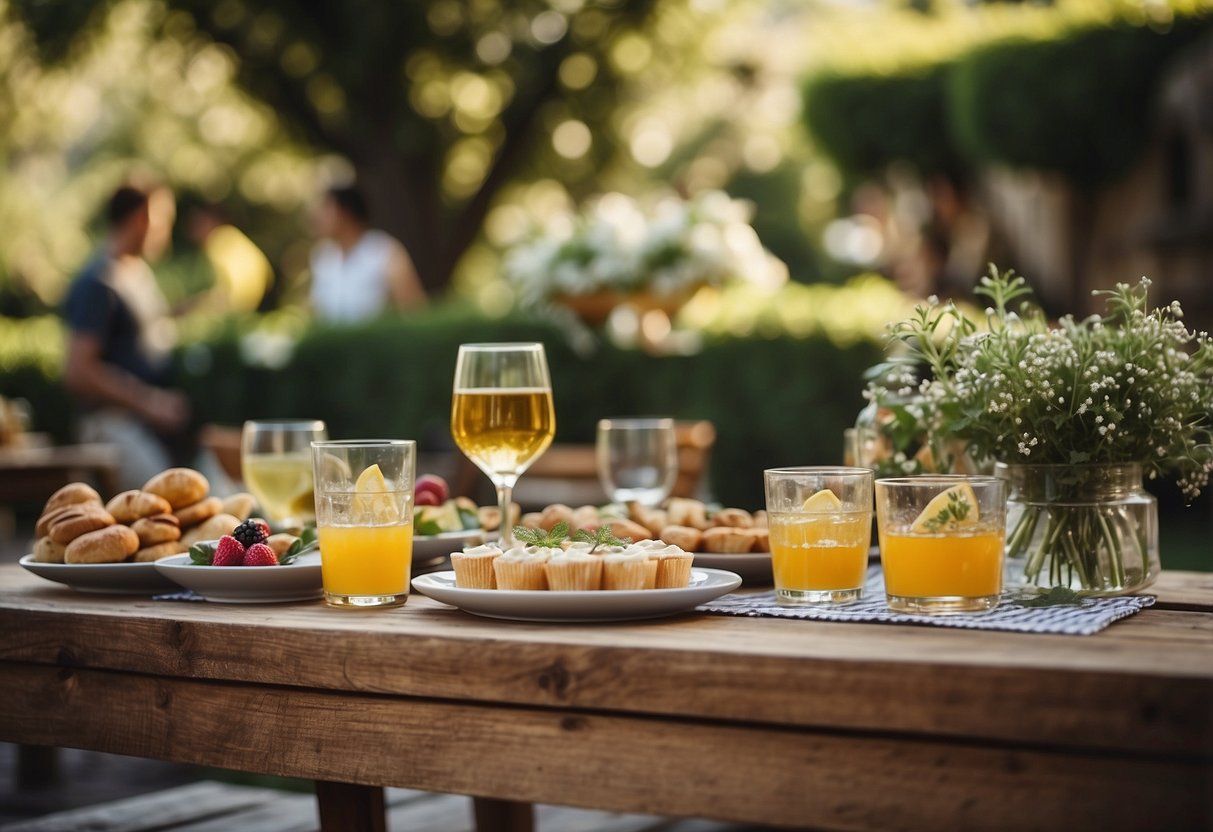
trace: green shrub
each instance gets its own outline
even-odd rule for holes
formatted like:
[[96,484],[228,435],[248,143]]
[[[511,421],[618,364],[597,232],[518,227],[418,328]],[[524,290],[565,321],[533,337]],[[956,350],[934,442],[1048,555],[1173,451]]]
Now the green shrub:
[[810,78],[804,90],[805,121],[816,143],[847,176],[856,177],[879,175],[893,161],[909,162],[924,173],[956,171],[962,166],[961,157],[948,132],[945,104],[949,64],[941,63],[904,70],[895,74],[871,73],[852,74],[827,71]]
[[949,77],[946,114],[955,141],[969,159],[1058,172],[1082,187],[1095,187],[1116,179],[1132,168],[1148,144],[1154,127],[1155,99],[1163,71],[1174,54],[1202,32],[1210,31],[1212,18],[1178,18],[1166,32],[1123,24],[1112,27],[1082,30],[1052,41],[1006,40],[977,48],[958,64]]

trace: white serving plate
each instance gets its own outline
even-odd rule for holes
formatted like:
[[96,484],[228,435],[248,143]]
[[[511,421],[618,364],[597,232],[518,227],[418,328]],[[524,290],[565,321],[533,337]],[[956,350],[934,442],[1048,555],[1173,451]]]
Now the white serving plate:
[[697,553],[693,555],[693,566],[726,570],[738,574],[747,585],[768,585],[773,584],[772,557],[770,552],[724,553]]
[[188,554],[176,555],[156,561],[153,565],[159,573],[177,585],[192,590],[210,601],[224,603],[273,603],[319,599],[323,594],[320,555],[316,550],[299,556],[289,564],[273,566],[202,566],[191,563]]
[[156,570],[154,563],[72,564],[35,562],[33,553],[21,557],[19,562],[22,567],[39,577],[65,585],[80,592],[109,594],[133,594],[150,595],[175,589],[176,585]]
[[613,591],[526,591],[469,589],[456,587],[454,571],[444,571],[416,577],[412,581],[413,588],[424,595],[476,615],[493,618],[537,622],[599,622],[635,620],[671,616],[691,609],[736,589],[741,583],[741,577],[733,573],[716,569],[693,569],[690,585],[686,588]]
[[413,539],[413,568],[426,567],[437,563],[454,552],[461,551],[466,545],[478,545],[496,537],[496,532],[489,533],[481,529],[476,529],[423,536],[415,535]]

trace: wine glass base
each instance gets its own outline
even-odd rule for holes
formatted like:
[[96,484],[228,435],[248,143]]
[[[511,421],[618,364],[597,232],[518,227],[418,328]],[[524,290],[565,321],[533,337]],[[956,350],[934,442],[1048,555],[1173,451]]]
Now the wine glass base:
[[357,609],[368,609],[399,606],[404,605],[408,597],[408,592],[376,595],[349,595],[327,592],[323,593],[327,604],[338,607]]

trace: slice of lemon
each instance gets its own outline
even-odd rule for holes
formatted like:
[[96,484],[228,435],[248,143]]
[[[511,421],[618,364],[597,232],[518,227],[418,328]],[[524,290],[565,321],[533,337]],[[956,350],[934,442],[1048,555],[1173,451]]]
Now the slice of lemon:
[[842,509],[842,502],[835,493],[827,488],[816,492],[806,499],[802,507],[803,511],[811,513],[828,513],[837,512]]
[[976,496],[971,486],[965,481],[936,495],[927,505],[914,521],[909,529],[914,533],[937,533],[960,529],[976,527],[979,517],[979,509]]
[[397,521],[399,516],[387,482],[378,464],[372,464],[361,472],[355,484],[355,493],[351,505],[352,521],[356,523],[387,524]]

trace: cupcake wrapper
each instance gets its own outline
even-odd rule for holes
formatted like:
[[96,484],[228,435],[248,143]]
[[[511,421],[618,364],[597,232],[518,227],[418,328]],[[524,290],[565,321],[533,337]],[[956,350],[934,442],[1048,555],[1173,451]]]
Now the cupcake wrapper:
[[644,589],[650,573],[649,561],[639,560],[611,562],[604,563],[602,587],[605,590],[637,590]]
[[598,590],[601,585],[603,565],[599,559],[594,561],[547,564],[546,571],[549,589],[556,591],[577,591]]
[[461,553],[451,553],[451,561],[455,574],[457,587],[473,589],[497,589],[494,568],[495,557],[470,557]]
[[690,582],[693,558],[690,554],[682,557],[666,557],[659,562],[656,583],[656,588],[662,589],[667,588],[683,588],[688,586]]
[[500,558],[493,562],[498,590],[548,590],[548,585],[545,568],[546,564],[540,561],[524,562],[518,562],[506,561]]

